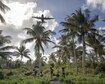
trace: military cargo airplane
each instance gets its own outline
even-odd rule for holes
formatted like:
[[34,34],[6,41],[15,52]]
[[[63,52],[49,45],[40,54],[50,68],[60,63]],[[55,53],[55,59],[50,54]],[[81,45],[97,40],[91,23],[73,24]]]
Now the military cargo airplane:
[[44,17],[43,13],[41,16],[42,17],[38,17],[32,16],[32,18],[40,19],[42,23],[45,23],[45,20],[55,19],[54,18]]

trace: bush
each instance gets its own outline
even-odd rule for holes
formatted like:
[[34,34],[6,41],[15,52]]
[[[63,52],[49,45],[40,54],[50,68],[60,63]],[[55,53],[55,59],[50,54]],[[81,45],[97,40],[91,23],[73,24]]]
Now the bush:
[[32,75],[32,71],[31,71],[24,73],[24,75],[28,76]]
[[99,64],[96,68],[96,73],[104,73],[105,75],[105,62],[103,62]]
[[0,80],[4,79],[4,75],[3,72],[0,72]]
[[105,74],[104,73],[100,73],[96,75],[100,78],[104,78],[105,76]]
[[97,66],[97,63],[94,63],[90,61],[86,62],[86,63],[85,67],[90,68],[94,68],[94,70]]
[[72,80],[68,77],[63,81],[67,84],[76,84],[72,81],[74,80]]
[[14,75],[14,73],[13,72],[9,72],[5,75],[10,76]]
[[54,76],[51,80],[52,81],[57,81],[58,79],[58,78]]

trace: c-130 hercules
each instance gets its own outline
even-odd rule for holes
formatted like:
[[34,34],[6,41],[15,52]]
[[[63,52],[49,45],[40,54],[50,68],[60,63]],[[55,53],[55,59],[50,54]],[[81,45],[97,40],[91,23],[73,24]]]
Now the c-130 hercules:
[[41,16],[42,17],[38,17],[32,16],[32,18],[40,19],[41,21],[41,23],[45,23],[45,20],[55,19],[54,18],[44,17],[43,13]]

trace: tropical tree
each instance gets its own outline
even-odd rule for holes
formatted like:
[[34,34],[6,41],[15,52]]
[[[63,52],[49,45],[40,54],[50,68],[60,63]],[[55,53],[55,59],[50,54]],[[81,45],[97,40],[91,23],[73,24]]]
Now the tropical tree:
[[61,22],[61,24],[65,27],[61,30],[59,31],[62,33],[64,33],[66,39],[67,37],[68,40],[72,40],[72,46],[73,44],[72,49],[72,54],[74,58],[75,68],[76,72],[78,72],[77,62],[77,58],[75,48],[75,41],[77,33],[77,32],[72,30],[75,28],[74,25],[72,25],[74,22],[72,18],[73,17],[68,16],[65,18],[65,22]]
[[104,47],[105,37],[101,36],[103,35],[97,34],[90,34],[86,40],[87,40],[87,45],[92,48],[93,48],[95,54],[94,59],[95,62],[99,62],[100,59],[100,61],[104,60],[103,54],[104,56],[105,54],[104,48],[105,46]]
[[70,24],[74,27],[73,28],[71,27],[74,32],[77,32],[78,36],[78,41],[83,44],[83,48],[82,63],[83,73],[85,73],[85,63],[86,49],[86,42],[85,41],[87,36],[92,33],[98,30],[94,28],[95,24],[98,20],[98,16],[96,15],[95,17],[91,18],[90,15],[90,11],[87,9],[83,11],[82,9],[78,9],[80,10],[76,10],[76,12],[72,14],[72,24]]
[[39,73],[41,73],[41,53],[45,54],[44,53],[44,46],[47,46],[48,44],[48,42],[55,43],[51,41],[50,36],[52,32],[51,30],[46,30],[44,26],[43,26],[41,22],[37,22],[37,24],[33,25],[32,28],[25,28],[25,30],[26,30],[28,35],[30,35],[30,37],[24,40],[23,43],[34,42],[35,47],[34,45],[35,52],[37,55],[37,57],[39,61]]
[[[0,0],[0,9],[3,13],[7,13],[5,12],[11,9],[3,3],[2,0]],[[5,19],[3,17],[1,13],[0,15],[0,19],[2,23],[5,23]]]
[[23,63],[22,61],[18,59],[14,61],[14,66],[15,68],[19,68],[24,65],[24,61]]
[[16,47],[15,55],[18,57],[21,57],[21,62],[24,56],[25,57],[31,60],[30,56],[29,58],[30,54],[30,50],[29,49],[25,49],[27,48],[23,45],[20,45],[20,47]]
[[50,54],[49,58],[49,62],[53,62],[56,63],[57,61],[55,53],[54,52]]
[[72,60],[72,62],[74,62],[73,49],[73,42],[69,39],[65,37],[67,36],[63,35],[62,35],[59,40],[59,43],[52,48],[57,48],[57,51],[55,52],[56,54],[56,58],[57,58],[59,63],[68,64],[70,64]]
[[11,43],[11,36],[6,36],[2,35],[2,30],[0,30],[0,58],[6,59],[11,58],[11,55],[13,55],[13,52],[11,52],[8,50],[15,48],[12,46],[7,45],[7,44]]
[[59,40],[59,43],[54,46],[53,48],[57,48],[59,50],[55,53],[57,53],[57,58],[58,56],[59,60],[61,60],[64,64],[67,63],[67,57],[68,51],[67,53],[68,50],[67,49],[68,47],[66,45],[67,41],[66,37],[65,39],[63,35],[62,35]]

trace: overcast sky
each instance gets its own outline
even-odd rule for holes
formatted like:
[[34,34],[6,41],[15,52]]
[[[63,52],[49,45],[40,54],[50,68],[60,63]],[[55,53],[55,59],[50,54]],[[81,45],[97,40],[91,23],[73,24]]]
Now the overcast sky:
[[[6,24],[0,24],[0,30],[5,30],[2,32],[6,35],[11,35],[13,39],[12,40],[12,44],[16,45],[18,46],[21,41],[27,37],[28,37],[23,30],[23,28],[27,27],[31,27],[32,25],[32,24],[36,23],[36,20],[31,18],[33,17],[31,16],[41,16],[39,15],[43,14],[47,17],[53,17],[56,19],[49,21],[45,24],[46,28],[55,31],[57,34],[51,39],[55,42],[57,42],[57,38],[61,35],[58,32],[62,27],[59,23],[63,21],[66,16],[71,14],[72,13],[76,10],[82,7],[83,8],[85,8],[87,6],[91,11],[91,13],[92,15],[99,14],[101,19],[105,18],[105,0],[4,0],[6,1],[5,3],[9,6],[11,10],[7,12],[4,16],[5,20],[6,20]],[[34,58],[34,54],[33,45],[35,44],[31,43],[29,44],[27,44],[27,49],[28,47],[31,51],[31,57]],[[55,50],[51,49],[53,45],[50,44],[49,49],[45,48],[45,55],[48,55],[53,51]],[[98,22],[96,25],[97,28],[102,27],[100,28],[104,28],[105,24],[104,22]],[[24,60],[26,60],[25,58]]]

